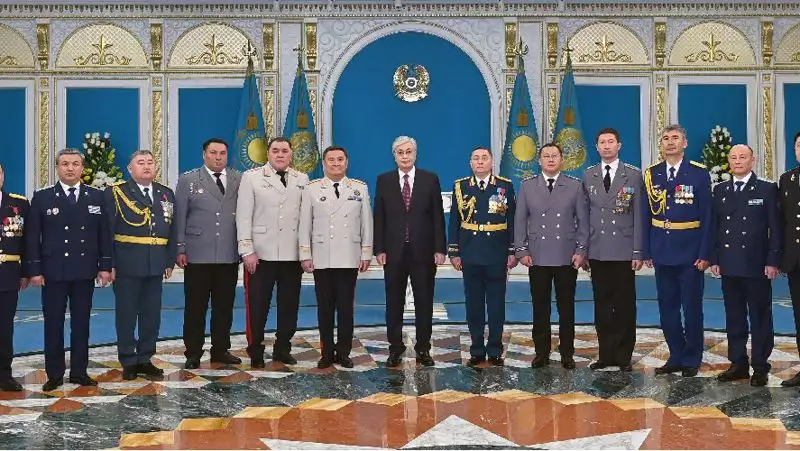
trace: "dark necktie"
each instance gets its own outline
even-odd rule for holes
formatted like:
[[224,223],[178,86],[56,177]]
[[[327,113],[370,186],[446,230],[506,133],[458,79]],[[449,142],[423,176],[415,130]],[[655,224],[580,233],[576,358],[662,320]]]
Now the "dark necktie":
[[548,185],[547,187],[550,193],[553,189],[553,183],[554,185],[555,179],[553,178],[548,178],[547,181]]
[[611,166],[609,165],[605,165],[606,173],[603,179],[603,181],[604,187],[606,192],[609,192],[611,184],[611,179],[610,172]]
[[671,181],[675,179],[675,167],[670,167],[669,170],[670,175],[669,176],[668,181]]
[[479,187],[481,191],[484,191],[485,187],[485,181],[483,180],[482,179],[479,183]]
[[337,182],[335,183],[333,183],[334,191],[337,198],[341,197],[340,196],[340,193],[338,189],[339,185],[339,183]]
[[736,185],[735,192],[741,192],[743,189],[744,181],[736,181],[735,184]]
[[224,196],[225,193],[225,188],[221,180],[221,176],[222,174],[218,172],[217,172],[213,174],[215,176],[216,180],[216,184],[219,189]]
[[[411,190],[409,182],[409,176],[410,175],[406,174],[403,176],[404,182],[401,192],[405,208],[408,213],[411,203]],[[405,242],[410,242],[410,232],[408,227],[408,223],[406,221],[405,234]]]
[[150,196],[150,188],[148,187],[144,187],[143,190],[143,192],[145,200],[146,205],[151,206],[152,206],[152,200]]
[[67,190],[69,191],[68,199],[71,205],[72,203],[73,205],[77,203],[76,187],[71,187]]
[[286,171],[276,171],[276,172],[280,177],[282,183],[285,187],[287,186],[286,175]]

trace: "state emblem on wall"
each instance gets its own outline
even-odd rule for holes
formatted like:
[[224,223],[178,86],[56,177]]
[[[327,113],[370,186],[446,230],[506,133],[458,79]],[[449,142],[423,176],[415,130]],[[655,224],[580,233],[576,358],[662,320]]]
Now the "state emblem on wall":
[[406,102],[413,102],[424,99],[428,94],[430,79],[429,71],[423,65],[402,65],[396,69],[393,78],[394,89],[397,97]]

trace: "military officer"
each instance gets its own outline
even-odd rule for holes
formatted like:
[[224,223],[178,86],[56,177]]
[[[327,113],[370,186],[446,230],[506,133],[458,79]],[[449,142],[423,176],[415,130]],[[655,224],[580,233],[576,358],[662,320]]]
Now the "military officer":
[[[346,149],[330,145],[322,154],[325,177],[311,182],[303,190],[299,229],[299,250],[302,267],[307,272],[312,272],[314,277],[321,345],[321,358],[318,363],[318,368],[323,369],[337,363],[346,368],[353,368],[353,363],[349,356],[353,340],[355,289],[358,273],[368,270],[372,258],[373,232],[372,215],[367,185],[362,181],[346,177],[348,158]],[[334,345],[334,314],[336,312],[337,341]]]
[[[470,160],[473,176],[456,180],[453,189],[453,200],[449,220],[449,236],[448,253],[451,263],[455,269],[463,272],[467,319],[472,341],[468,366],[474,367],[484,362],[488,356],[489,363],[496,366],[503,366],[503,353],[502,336],[505,319],[505,300],[507,271],[518,264],[514,254],[513,235],[515,204],[515,194],[513,185],[509,179],[492,174],[492,153],[487,147],[477,147],[471,154]],[[484,344],[484,335],[488,312],[489,340]]]
[[[773,182],[758,179],[752,171],[756,158],[750,146],[740,144],[732,147],[727,158],[733,175],[732,180],[717,184],[713,192],[713,206],[715,229],[710,263],[712,273],[721,277],[726,315],[726,328],[728,339],[728,356],[732,366],[716,377],[722,382],[750,378],[751,386],[763,386],[767,384],[770,366],[768,359],[773,349],[774,337],[772,314],[772,290],[771,281],[777,276],[781,250],[781,232],[777,185]],[[748,339],[748,314],[750,319],[750,330],[752,334],[752,362],[748,361],[746,346]],[[750,363],[754,369],[752,379],[749,373]]]
[[[783,173],[779,180],[779,203],[782,221],[782,228],[784,232],[783,253],[780,270],[788,276],[788,282],[793,308],[798,349],[800,349],[800,165]],[[800,371],[790,379],[783,381],[781,385],[788,387],[800,386]],[[800,162],[800,131],[794,135],[794,151],[796,160]]]
[[264,330],[271,301],[273,289],[277,282],[277,305],[278,313],[276,339],[273,349],[273,360],[291,365],[298,363],[291,353],[291,340],[296,332],[302,274],[299,258],[298,231],[302,190],[308,182],[307,175],[289,167],[292,160],[292,152],[290,140],[278,136],[268,143],[268,163],[261,167],[249,170],[243,174],[238,196],[236,220],[239,252],[243,257],[245,273],[245,290],[248,315],[246,329],[251,367],[264,368]]
[[529,278],[533,307],[534,323],[532,333],[536,354],[531,367],[538,368],[548,365],[551,348],[550,326],[551,290],[554,284],[559,318],[559,349],[562,367],[574,370],[574,301],[578,268],[584,267],[588,247],[589,229],[589,217],[588,202],[580,180],[560,172],[563,164],[562,149],[556,143],[547,143],[540,149],[539,158],[543,174],[527,178],[522,182],[515,217],[515,242],[516,254],[522,264],[529,267]]
[[237,248],[235,214],[236,202],[241,175],[238,171],[227,167],[228,147],[226,142],[218,138],[211,138],[203,144],[203,166],[183,174],[179,177],[175,192],[176,198],[175,224],[178,254],[177,265],[184,269],[184,283],[185,303],[183,332],[185,347],[186,369],[198,368],[202,357],[206,326],[206,314],[210,297],[212,306],[211,317],[211,361],[226,364],[240,364],[241,360],[229,352],[235,290],[238,280],[239,255]]
[[[105,190],[106,204],[115,210],[109,216],[114,240],[113,268],[118,355],[123,368],[123,380],[133,380],[139,374],[157,377],[163,376],[163,370],[153,365],[150,359],[155,354],[161,319],[162,280],[171,277],[176,258],[176,231],[173,225],[175,196],[171,189],[155,181],[157,170],[152,153],[148,150],[138,150],[131,156],[128,168],[132,178],[126,182],[121,182]],[[133,336],[138,322],[138,340]]]
[[95,278],[103,287],[111,282],[111,241],[102,191],[80,183],[84,167],[84,157],[78,150],[64,149],[56,154],[56,171],[60,182],[36,192],[32,199],[26,234],[26,255],[31,286],[43,287],[41,293],[45,334],[45,367],[48,379],[42,391],[51,391],[62,385],[65,369],[64,332],[65,312],[68,304],[70,312],[70,338],[71,360],[69,382],[87,386],[98,385],[87,375],[90,320]]
[[0,391],[21,391],[22,387],[12,376],[11,367],[13,356],[13,337],[14,319],[17,307],[19,291],[25,289],[28,285],[24,255],[24,237],[26,227],[25,223],[29,209],[28,201],[24,196],[8,192],[3,189],[4,183],[4,168],[0,163]]
[[[711,223],[712,211],[710,193],[710,176],[704,165],[684,158],[684,150],[688,144],[684,128],[679,125],[669,125],[661,134],[661,147],[665,161],[652,165],[645,170],[644,181],[647,194],[644,225],[646,236],[645,256],[647,265],[655,267],[655,273],[661,324],[669,348],[670,356],[664,365],[655,369],[656,375],[681,372],[683,377],[692,377],[696,375],[702,359],[703,345],[703,323],[702,300],[704,281],[704,272],[708,265],[711,242]],[[683,315],[685,325],[680,321]]]
[[588,255],[594,296],[595,320],[599,345],[599,359],[589,366],[595,370],[617,365],[622,371],[632,371],[631,360],[636,338],[636,301],[635,272],[642,268],[643,260],[643,247],[641,201],[643,183],[641,172],[637,167],[623,163],[619,158],[621,143],[618,132],[612,128],[604,128],[597,134],[596,147],[602,162],[589,168],[583,173],[583,188],[589,200],[589,217],[590,231]]

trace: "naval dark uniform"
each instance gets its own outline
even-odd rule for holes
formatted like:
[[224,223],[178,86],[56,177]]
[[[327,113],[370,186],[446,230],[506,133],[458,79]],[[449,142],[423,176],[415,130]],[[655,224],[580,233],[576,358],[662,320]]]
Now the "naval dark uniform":
[[23,196],[0,190],[0,381],[12,379],[11,366],[13,355],[13,330],[21,279],[27,278],[24,254],[24,236],[29,206],[27,199]]
[[718,184],[714,190],[714,243],[711,255],[711,264],[720,266],[726,317],[726,328],[728,339],[728,356],[733,366],[744,369],[748,368],[749,362],[746,347],[748,339],[748,313],[752,338],[752,366],[755,372],[767,373],[771,367],[768,361],[774,347],[774,335],[772,313],[772,281],[765,276],[765,266],[779,267],[780,262],[782,238],[777,185],[773,182],[758,179],[754,172],[746,183],[740,182],[741,191],[733,180]]
[[[146,198],[136,182],[129,179],[105,190],[113,238],[113,264],[116,274],[114,284],[117,339],[119,359],[124,368],[148,363],[155,352],[161,320],[162,283],[165,270],[174,267],[177,251],[176,229],[172,225],[174,209],[174,194],[171,189],[156,182],[152,183],[151,199]],[[138,341],[134,336],[138,319]]]
[[[652,259],[654,265],[661,325],[670,353],[665,367],[696,369],[701,365],[703,349],[703,321],[702,300],[705,274],[694,266],[696,260],[709,260],[712,239],[711,226],[712,210],[709,173],[705,166],[684,158],[671,180],[665,161],[646,168],[644,179],[647,196],[644,208],[645,252],[646,259]],[[680,321],[683,312],[684,323]]]
[[[782,174],[779,181],[779,204],[784,234],[782,259],[780,267],[782,272],[786,273],[788,277],[788,283],[793,306],[797,345],[800,350],[800,167],[796,167]],[[797,386],[800,382],[798,381],[790,386]]]
[[45,334],[45,367],[49,381],[63,377],[66,368],[64,348],[64,328],[67,305],[70,311],[70,378],[87,376],[90,317],[95,279],[100,271],[111,271],[111,241],[102,191],[83,184],[78,185],[73,193],[65,192],[61,182],[37,191],[32,198],[26,233],[26,258],[28,262],[28,272],[31,277],[43,276],[45,282],[41,292]]
[[[508,257],[514,254],[513,231],[515,208],[515,192],[510,179],[492,175],[482,190],[475,176],[460,179],[455,182],[449,221],[449,235],[448,254],[450,258],[461,257],[466,304],[467,321],[472,343],[470,349],[471,356],[482,359],[486,357],[501,357],[503,352],[502,336],[505,319],[505,301]],[[488,313],[489,337],[484,346],[484,331],[487,316],[484,312]]]

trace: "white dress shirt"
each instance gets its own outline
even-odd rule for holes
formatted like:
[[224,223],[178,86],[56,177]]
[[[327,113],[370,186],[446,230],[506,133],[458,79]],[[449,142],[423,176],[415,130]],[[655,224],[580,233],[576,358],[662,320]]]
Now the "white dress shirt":
[[671,165],[667,164],[667,169],[666,176],[668,180],[670,176],[670,168],[674,168],[674,177],[678,177],[680,167],[682,163],[682,159],[673,166],[669,166]]
[[[415,178],[415,167],[414,165],[408,173],[408,180],[409,184],[412,194],[413,192],[414,182]],[[407,174],[398,168],[399,178],[399,183],[401,191],[402,191],[405,182],[404,177]]]
[[[620,161],[618,158],[609,163],[601,162],[602,176],[605,177],[606,171],[606,166],[610,166],[609,172],[611,181],[613,182],[616,173],[619,166]],[[677,169],[676,172],[677,174]]]
[[75,199],[78,199],[80,194],[80,183],[78,183],[74,185],[68,185],[61,181],[58,182],[61,186],[65,194],[69,197],[70,193],[69,189],[71,188],[75,188]]
[[[227,183],[226,170],[224,167],[223,170],[219,172],[221,173],[220,177],[219,177],[224,187],[227,189]],[[215,184],[216,182],[216,176],[213,175],[216,173],[206,166],[204,166],[208,172],[214,182]]]
[[484,183],[484,189],[487,187],[491,178],[491,174],[490,172],[487,176],[481,179],[478,179],[476,176],[476,182],[479,187],[482,180]]
[[560,172],[559,172],[552,176],[548,176],[542,172],[542,176],[544,179],[546,183],[548,179],[552,179],[554,180],[553,185],[554,187],[556,185]]
[[136,183],[139,188],[141,193],[144,195],[144,189],[148,187],[148,192],[149,198],[152,203],[153,199],[153,189],[152,184],[147,185],[143,185]]
[[741,186],[743,190],[747,184],[753,172],[749,172],[745,177],[741,178],[739,178],[735,176],[733,176],[733,186],[736,191],[737,187],[736,182],[740,182],[738,181],[744,182]]

